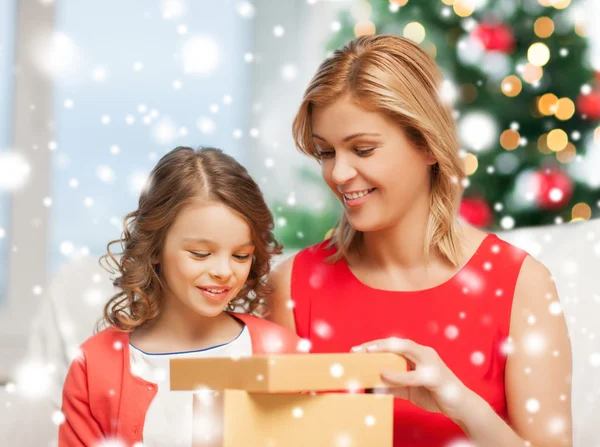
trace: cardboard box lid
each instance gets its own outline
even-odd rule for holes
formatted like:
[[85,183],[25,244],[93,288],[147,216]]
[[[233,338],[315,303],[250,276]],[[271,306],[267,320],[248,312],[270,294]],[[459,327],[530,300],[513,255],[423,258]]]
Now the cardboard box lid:
[[342,394],[301,395],[297,394],[253,394],[239,390],[225,390],[213,404],[200,396],[194,399],[194,410],[193,447],[230,447],[251,446],[255,447],[364,446],[393,447],[393,397],[388,395]]
[[357,390],[384,386],[380,377],[381,370],[406,371],[408,366],[404,357],[390,353],[342,353],[340,354],[301,354],[265,355],[237,358],[183,358],[170,360],[170,382],[171,390],[193,390],[210,389],[217,390],[234,389],[260,393],[280,393],[314,391]]

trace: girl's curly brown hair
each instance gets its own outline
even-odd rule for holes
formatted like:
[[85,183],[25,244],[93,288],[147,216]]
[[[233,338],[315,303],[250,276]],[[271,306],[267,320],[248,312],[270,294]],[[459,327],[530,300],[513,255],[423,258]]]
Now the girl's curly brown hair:
[[[268,294],[266,278],[269,273],[271,256],[282,252],[282,247],[275,239],[272,231],[274,226],[273,217],[258,186],[241,164],[218,149],[206,148],[195,150],[188,147],[178,147],[161,158],[151,173],[145,190],[141,193],[137,210],[125,215],[122,237],[107,244],[107,252],[99,261],[115,276],[114,285],[122,290],[110,299],[104,309],[104,317],[99,326],[107,324],[127,332],[150,325],[160,316],[164,298],[164,287],[160,266],[152,261],[160,258],[166,236],[178,213],[185,205],[199,198],[224,204],[244,217],[250,227],[255,249],[248,279],[238,294],[229,304],[227,310],[239,310],[261,316],[264,297]],[[110,247],[120,243],[122,253],[113,253]]]

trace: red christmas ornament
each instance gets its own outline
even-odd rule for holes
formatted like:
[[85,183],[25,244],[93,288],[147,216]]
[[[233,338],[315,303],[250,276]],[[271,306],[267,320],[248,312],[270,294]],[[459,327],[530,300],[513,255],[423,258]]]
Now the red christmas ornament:
[[536,198],[538,206],[542,209],[547,210],[561,210],[569,203],[573,193],[574,186],[570,177],[562,171],[555,168],[538,171],[535,175],[536,186],[537,191]]
[[489,227],[493,220],[492,210],[484,199],[480,197],[473,197],[471,198],[463,198],[460,203],[459,212],[460,216],[466,221],[477,228],[485,228]]
[[516,46],[516,41],[511,29],[507,25],[500,23],[490,23],[486,24],[480,24],[471,32],[471,37],[480,41],[486,50],[491,51],[499,51],[506,54],[509,54],[513,52]]
[[593,120],[600,120],[600,89],[596,89],[586,95],[584,94],[580,94],[577,99],[577,109],[580,114],[586,115],[588,119]]

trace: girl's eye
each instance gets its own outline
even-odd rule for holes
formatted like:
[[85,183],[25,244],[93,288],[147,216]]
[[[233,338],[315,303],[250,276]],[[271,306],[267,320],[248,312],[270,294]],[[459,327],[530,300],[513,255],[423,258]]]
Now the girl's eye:
[[[206,258],[210,256],[210,253],[201,253],[190,251],[190,253],[193,257],[197,258],[202,259]],[[236,259],[241,260],[247,260],[252,256],[248,255],[233,255]]]
[[201,259],[206,258],[211,254],[209,253],[199,253],[191,251],[190,250],[190,254],[195,257]]
[[360,156],[364,156],[368,155],[373,152],[375,148],[363,149],[358,149],[354,148],[355,152]]

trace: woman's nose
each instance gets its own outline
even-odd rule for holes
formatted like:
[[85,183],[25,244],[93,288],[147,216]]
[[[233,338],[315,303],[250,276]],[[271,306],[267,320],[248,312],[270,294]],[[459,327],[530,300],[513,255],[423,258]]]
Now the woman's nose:
[[356,170],[346,158],[342,156],[337,156],[334,161],[334,166],[332,172],[332,179],[336,184],[341,185],[346,183],[350,180],[356,176]]

